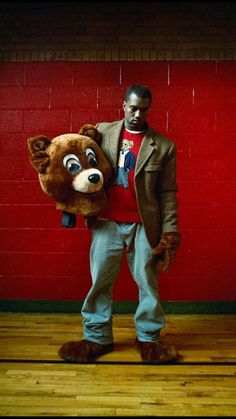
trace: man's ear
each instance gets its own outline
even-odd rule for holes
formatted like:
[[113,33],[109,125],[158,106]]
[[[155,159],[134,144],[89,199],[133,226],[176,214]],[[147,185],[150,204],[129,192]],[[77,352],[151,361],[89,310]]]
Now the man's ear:
[[50,160],[50,158],[46,151],[52,142],[45,136],[39,135],[34,137],[30,137],[27,141],[28,144],[29,154],[30,161],[33,167],[41,174],[45,173],[46,169],[49,164]]
[[97,144],[100,144],[102,139],[101,135],[96,127],[90,124],[86,124],[84,125],[83,125],[79,132],[80,135],[84,135],[89,137],[94,140]]

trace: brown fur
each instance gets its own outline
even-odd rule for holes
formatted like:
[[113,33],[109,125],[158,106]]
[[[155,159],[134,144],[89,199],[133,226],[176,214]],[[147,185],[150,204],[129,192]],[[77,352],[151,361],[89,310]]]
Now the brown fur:
[[[39,135],[28,139],[29,158],[32,165],[38,173],[40,185],[43,191],[54,199],[57,209],[82,215],[86,217],[96,215],[102,212],[107,207],[107,198],[105,190],[105,186],[111,177],[112,172],[111,165],[99,145],[101,141],[101,136],[96,128],[90,124],[86,124],[80,129],[79,134],[65,134],[54,138],[50,141],[47,137]],[[73,155],[77,157],[81,166],[80,172],[75,173],[69,172],[63,163],[65,156]],[[96,167],[91,165],[87,155],[88,149],[92,149],[95,154],[97,159],[97,163]],[[98,176],[102,174],[101,178],[98,183],[87,181],[86,177],[88,172],[88,176],[94,173]],[[84,190],[76,190],[73,182],[77,181],[77,188],[80,188],[80,181]]]
[[[109,352],[113,351],[113,344],[105,345],[98,344],[84,339],[80,341],[75,341],[65,342],[59,350],[59,356],[63,359],[70,362],[81,363],[88,363],[93,362],[100,356]],[[140,353],[142,361],[147,364],[161,364],[176,361],[179,357],[179,355],[175,348],[172,346],[165,345],[159,342],[140,342],[137,338],[135,344],[137,349]]]
[[181,236],[179,232],[171,232],[169,233],[163,233],[160,240],[159,244],[152,250],[153,255],[156,257],[157,261],[157,265],[158,269],[164,271],[162,272],[167,272],[170,268],[173,260],[176,255],[177,248],[179,247],[180,243]]
[[150,364],[154,363],[155,364],[161,364],[175,361],[179,358],[179,354],[173,346],[165,345],[160,342],[141,342],[136,339],[136,347],[140,353],[142,361],[145,363]]
[[80,341],[76,341],[66,342],[59,350],[59,355],[61,358],[71,362],[82,363],[88,363],[93,361],[100,356],[113,350],[113,344],[105,345],[98,344],[84,339]]

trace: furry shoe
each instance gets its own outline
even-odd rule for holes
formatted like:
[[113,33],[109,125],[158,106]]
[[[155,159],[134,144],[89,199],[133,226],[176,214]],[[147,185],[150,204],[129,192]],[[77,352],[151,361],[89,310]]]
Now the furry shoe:
[[161,364],[175,361],[178,359],[179,355],[175,348],[172,346],[165,345],[159,342],[141,342],[137,339],[136,338],[135,345],[137,349],[140,353],[142,361],[147,364]]
[[113,343],[107,345],[103,345],[83,339],[83,340],[76,342],[70,341],[72,342],[67,342],[59,349],[58,353],[61,358],[71,362],[80,363],[89,363],[93,362],[96,358],[113,350]]

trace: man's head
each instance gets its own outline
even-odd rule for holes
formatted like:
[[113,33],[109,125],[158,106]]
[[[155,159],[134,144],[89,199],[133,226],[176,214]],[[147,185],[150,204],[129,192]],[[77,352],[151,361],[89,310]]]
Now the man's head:
[[125,114],[125,128],[135,131],[142,131],[145,127],[145,123],[151,103],[152,99],[152,95],[150,90],[146,86],[140,85],[129,86],[125,95],[125,100],[123,103],[123,107]]

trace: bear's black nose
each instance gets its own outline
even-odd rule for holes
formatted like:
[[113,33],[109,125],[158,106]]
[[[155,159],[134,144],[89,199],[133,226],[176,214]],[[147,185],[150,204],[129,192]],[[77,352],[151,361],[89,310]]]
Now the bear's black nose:
[[88,178],[88,179],[90,182],[95,184],[99,182],[100,178],[100,175],[98,174],[91,174]]

